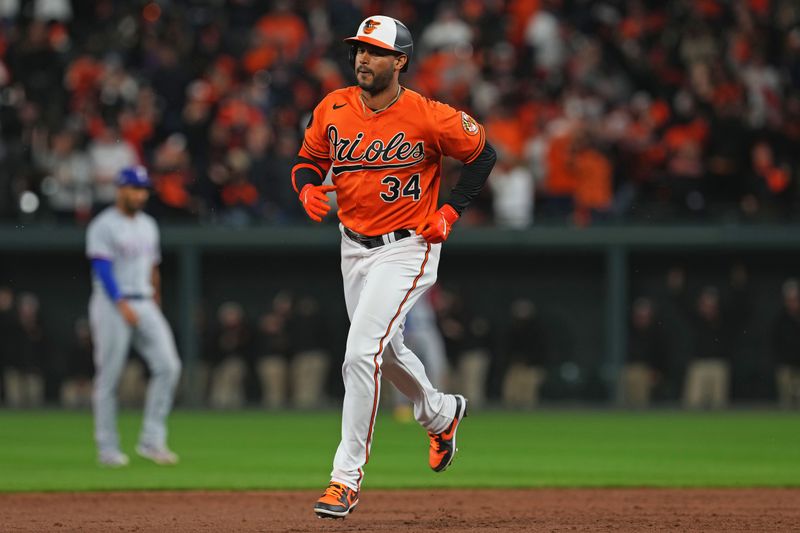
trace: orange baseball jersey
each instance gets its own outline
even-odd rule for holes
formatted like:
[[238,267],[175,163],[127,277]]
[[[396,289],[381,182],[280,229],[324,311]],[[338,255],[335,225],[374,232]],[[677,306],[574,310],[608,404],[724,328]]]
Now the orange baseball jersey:
[[[324,172],[332,169],[333,182],[336,186],[340,220],[347,227],[363,235],[374,236],[400,229],[413,229],[437,208],[442,156],[447,155],[468,164],[481,153],[486,142],[484,128],[468,115],[449,106],[429,99],[409,89],[404,89],[396,102],[377,114],[364,106],[357,85],[331,92],[317,106],[307,127],[299,156],[316,161]],[[293,185],[297,188],[293,171]]]

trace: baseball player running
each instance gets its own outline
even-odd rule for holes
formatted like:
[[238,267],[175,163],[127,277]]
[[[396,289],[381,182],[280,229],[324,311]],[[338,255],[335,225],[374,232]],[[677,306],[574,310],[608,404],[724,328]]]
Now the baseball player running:
[[94,347],[95,375],[93,395],[95,434],[99,464],[111,467],[127,466],[129,459],[120,449],[116,420],[117,406],[116,389],[132,343],[148,364],[151,374],[145,405],[143,425],[136,450],[139,455],[164,466],[178,463],[178,456],[167,447],[166,419],[170,411],[181,367],[173,335],[160,309],[160,279],[158,265],[160,261],[159,232],[155,220],[141,211],[149,196],[150,179],[144,166],[124,168],[118,175],[116,204],[104,210],[88,225],[86,249],[93,270],[93,289],[89,306],[90,323]]
[[[403,344],[402,326],[407,312],[435,281],[441,247],[461,213],[481,189],[495,162],[496,154],[485,139],[484,129],[465,113],[426,98],[399,85],[399,74],[407,68],[414,48],[409,30],[400,22],[387,16],[373,16],[362,22],[355,37],[348,38],[358,85],[331,92],[315,107],[292,173],[293,186],[309,217],[319,223],[330,209],[326,193],[337,191],[341,234],[341,262],[346,306],[351,322],[342,372],[345,388],[342,419],[342,438],[334,458],[330,484],[313,508],[321,518],[343,518],[357,506],[364,465],[368,462],[377,408],[382,373],[413,403],[415,419],[429,432],[429,465],[435,472],[446,470],[456,451],[456,431],[467,410],[464,396],[444,394],[432,386],[418,357]],[[452,156],[466,164],[447,202],[437,209],[442,155]],[[334,185],[321,185],[330,170]]]

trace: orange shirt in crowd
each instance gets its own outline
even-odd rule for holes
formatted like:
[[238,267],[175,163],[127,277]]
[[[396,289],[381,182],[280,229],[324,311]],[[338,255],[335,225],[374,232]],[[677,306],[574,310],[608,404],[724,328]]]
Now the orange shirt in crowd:
[[507,34],[509,41],[520,47],[523,43],[525,31],[529,21],[532,16],[540,10],[540,0],[511,0],[506,8],[509,19]]
[[486,121],[487,135],[492,138],[493,145],[499,148],[507,154],[517,158],[522,157],[524,150],[524,143],[526,139],[525,128],[520,118],[516,115],[504,117],[496,116]]
[[576,181],[575,200],[576,206],[588,209],[605,210],[611,206],[612,198],[612,165],[604,154],[594,149],[585,149],[575,154],[572,166]]
[[291,61],[296,59],[304,42],[308,39],[306,26],[302,18],[292,13],[288,12],[286,13],[271,13],[264,16],[256,23],[256,28],[267,41],[273,44],[286,61]]
[[547,165],[547,173],[545,181],[545,188],[548,194],[555,196],[571,196],[575,191],[577,185],[574,173],[570,164],[570,149],[573,141],[573,137],[569,132],[556,136],[551,139],[546,157]]

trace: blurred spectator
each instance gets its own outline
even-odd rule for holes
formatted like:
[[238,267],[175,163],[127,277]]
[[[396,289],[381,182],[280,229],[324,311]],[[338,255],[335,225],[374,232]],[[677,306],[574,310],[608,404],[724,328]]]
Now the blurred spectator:
[[[215,90],[211,83],[205,80],[197,79],[187,86],[186,102],[182,113],[182,132],[185,136],[188,153],[188,157],[192,162],[195,173],[200,174],[202,170],[208,166],[210,155],[209,151],[210,143],[208,132],[213,119],[213,114],[215,102]],[[227,84],[227,76],[224,80]]]
[[451,384],[450,388],[462,390],[472,405],[477,408],[485,404],[488,372],[490,359],[491,329],[489,321],[485,317],[473,315],[467,308],[461,295],[452,290],[442,290],[437,310],[441,330],[444,340],[447,354],[451,361],[451,366],[454,370],[453,376],[458,386]]
[[218,186],[220,205],[220,219],[228,224],[238,226],[249,224],[257,215],[259,198],[258,191],[255,186],[249,179],[251,161],[249,155],[243,149],[237,148],[228,152],[225,163],[214,165],[211,170],[212,181]]
[[575,139],[571,148],[572,169],[576,178],[575,201],[575,221],[577,226],[585,226],[594,220],[601,220],[607,217],[612,206],[612,178],[612,167],[607,157],[601,152],[591,145],[586,133],[584,131],[584,136]]
[[34,0],[33,7],[34,18],[45,21],[59,21],[64,22],[72,19],[72,8],[69,0]]
[[297,200],[296,194],[292,188],[286,186],[285,178],[290,174],[295,160],[297,149],[297,139],[294,135],[284,132],[278,136],[273,150],[260,161],[260,165],[254,165],[254,169],[259,171],[258,176],[253,176],[253,182],[258,183],[262,195],[264,199],[264,214],[268,219],[277,223],[284,223],[299,220],[301,205]]
[[546,376],[547,354],[547,346],[544,329],[540,324],[535,304],[527,299],[518,299],[511,304],[508,336],[505,343],[507,358],[502,394],[505,407],[529,409],[535,407],[539,401],[539,390]]
[[67,353],[67,368],[61,388],[61,405],[69,408],[86,408],[91,406],[92,394],[92,380],[94,372],[92,342],[88,319],[80,318],[75,322],[74,337]]
[[668,285],[689,323],[692,333],[691,359],[687,369],[683,400],[686,408],[695,409],[706,407],[717,409],[726,407],[729,401],[731,374],[731,361],[738,336],[745,321],[750,304],[747,292],[747,271],[740,265],[735,265],[731,272],[731,297],[726,305],[722,305],[719,289],[713,286],[707,286],[702,289],[693,305],[685,290],[685,274],[681,271],[671,272],[668,281]]
[[116,193],[115,178],[122,168],[138,164],[138,157],[134,148],[130,143],[121,137],[118,127],[112,125],[100,126],[98,134],[89,144],[88,152],[91,166],[93,193],[93,198],[96,208],[109,205],[114,201]]
[[430,24],[426,26],[419,39],[419,46],[420,54],[425,55],[432,52],[444,49],[451,50],[460,47],[471,46],[473,34],[472,29],[465,21],[460,19],[454,5],[447,3],[442,3],[436,17]]
[[38,298],[30,293],[21,293],[17,300],[16,314],[11,334],[8,339],[10,356],[5,368],[4,385],[7,405],[11,407],[40,407],[44,401],[44,366],[47,355],[47,336],[41,319]]
[[294,310],[294,297],[289,291],[279,291],[273,299],[271,309],[261,317],[256,337],[257,363],[257,370],[261,386],[262,400],[262,405],[269,408],[280,408],[286,404],[288,395],[290,358],[292,349],[289,326]]
[[330,362],[330,354],[326,348],[329,343],[329,336],[324,318],[320,311],[319,304],[316,299],[310,296],[303,296],[297,300],[295,312],[289,324],[290,339],[293,352],[291,370],[292,401],[294,407],[304,409],[316,407],[320,405],[323,398],[324,387]]
[[[302,48],[305,44],[308,37],[305,21],[292,10],[292,3],[287,0],[277,0],[270,11],[257,21],[255,27],[255,33],[263,38],[262,45],[267,49],[269,54],[274,56],[284,62],[292,62],[297,60]],[[268,64],[261,67],[266,68]]]
[[764,139],[757,141],[751,148],[751,168],[749,172],[749,179],[746,185],[746,194],[742,197],[741,206],[744,213],[751,216],[764,215],[777,216],[784,219],[789,215],[795,201],[797,187],[796,180],[792,180],[792,171],[787,160],[781,160],[776,157],[773,146]]
[[152,200],[153,204],[151,210],[154,216],[160,219],[173,220],[185,220],[189,217],[196,217],[200,207],[199,203],[192,191],[194,179],[190,156],[187,147],[186,136],[176,133],[171,135],[160,145],[156,148],[153,167],[151,172],[154,180],[154,195]]
[[228,150],[245,146],[247,134],[250,129],[266,129],[265,118],[261,110],[246,98],[245,94],[241,91],[221,103],[216,116],[212,124],[210,133],[212,144],[217,151],[223,154]]
[[493,210],[495,223],[499,226],[520,229],[528,228],[533,223],[535,189],[533,175],[530,170],[518,161],[500,156],[488,181],[493,197]]
[[708,207],[707,191],[704,185],[704,176],[703,147],[707,139],[708,131],[706,121],[697,115],[695,99],[688,91],[681,91],[674,97],[675,121],[666,130],[663,138],[666,160],[665,175],[675,211],[685,215],[695,215],[705,213]]
[[48,33],[48,27],[45,21],[35,19],[28,24],[27,28],[19,32],[21,38],[9,42],[7,53],[8,67],[12,78],[21,84],[24,89],[26,99],[32,104],[35,113],[49,122],[54,120],[58,117],[59,109],[63,104],[64,92],[51,90],[60,86],[63,75],[62,63],[58,53],[54,48]]
[[236,302],[230,301],[222,304],[218,307],[216,328],[213,338],[214,345],[211,353],[212,357],[210,375],[210,393],[209,403],[212,408],[221,409],[231,409],[243,407],[246,401],[245,388],[245,380],[249,370],[252,344],[252,338],[242,306]]
[[274,310],[261,316],[256,338],[257,354],[257,367],[262,393],[262,406],[272,409],[284,408],[287,398],[289,357],[290,353],[290,344],[287,326],[287,317]]
[[729,335],[733,333],[724,327],[717,288],[709,286],[703,289],[697,299],[695,316],[692,324],[694,332],[694,345],[691,362],[687,370],[686,382],[684,392],[684,405],[688,408],[695,409],[707,406],[716,409],[727,407],[730,385],[730,364],[732,345]]
[[795,279],[790,279],[785,281],[782,287],[783,308],[773,324],[772,331],[771,347],[776,367],[776,380],[779,404],[784,408],[793,408],[800,407],[800,283]]
[[545,78],[561,75],[561,70],[567,60],[567,56],[562,35],[562,29],[555,11],[550,8],[558,2],[544,0],[540,8],[533,13],[528,20],[525,29],[525,42],[533,50],[535,71]]
[[668,352],[667,337],[657,317],[653,302],[647,298],[639,298],[633,302],[628,343],[628,353],[622,372],[621,404],[625,407],[640,409],[650,407],[652,391],[663,370]]
[[53,133],[49,143],[45,139],[38,138],[32,147],[35,162],[44,176],[41,187],[48,198],[51,209],[59,222],[77,221],[85,224],[91,216],[92,202],[92,171],[89,159],[85,153],[79,150],[77,134],[68,129]]
[[574,207],[574,196],[577,186],[577,182],[570,162],[569,155],[576,129],[575,125],[565,120],[556,120],[547,125],[547,139],[543,148],[542,148],[545,172],[543,192],[544,207],[548,216],[563,217],[571,213]]

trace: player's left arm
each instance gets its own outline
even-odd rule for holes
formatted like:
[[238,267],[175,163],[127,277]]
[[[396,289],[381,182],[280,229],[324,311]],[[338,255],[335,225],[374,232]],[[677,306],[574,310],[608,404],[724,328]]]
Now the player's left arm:
[[484,128],[468,115],[440,103],[435,109],[439,117],[437,121],[441,128],[439,142],[439,147],[442,153],[465,162],[460,177],[451,191],[449,199],[435,212],[416,228],[416,233],[432,243],[444,242],[449,235],[452,226],[482,189],[496,161],[496,152],[486,139]]

